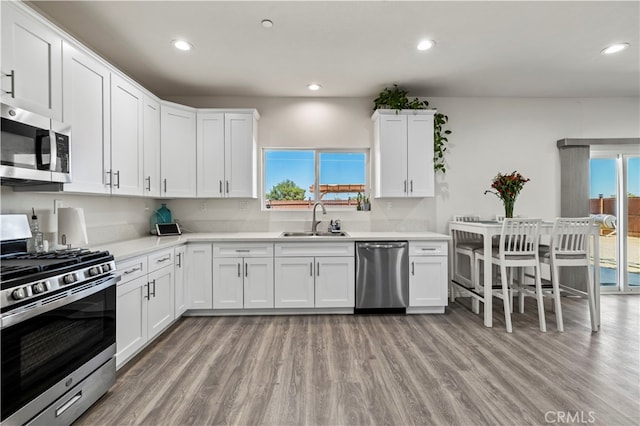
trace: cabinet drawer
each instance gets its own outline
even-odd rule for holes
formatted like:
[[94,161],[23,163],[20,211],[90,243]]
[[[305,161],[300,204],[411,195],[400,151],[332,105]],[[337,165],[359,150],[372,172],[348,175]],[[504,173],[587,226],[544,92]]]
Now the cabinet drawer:
[[213,257],[273,257],[273,243],[213,243]]
[[448,256],[448,243],[445,241],[409,241],[409,256]]
[[147,256],[142,256],[123,261],[116,264],[116,271],[121,275],[121,280],[118,284],[118,286],[133,280],[141,276],[146,276],[148,267],[147,262]]
[[275,244],[275,257],[289,257],[312,256],[354,256],[354,243],[335,243],[314,242],[310,243],[289,243]]
[[167,250],[160,251],[150,254],[148,257],[149,272],[152,272],[161,268],[174,264],[174,253],[172,248]]

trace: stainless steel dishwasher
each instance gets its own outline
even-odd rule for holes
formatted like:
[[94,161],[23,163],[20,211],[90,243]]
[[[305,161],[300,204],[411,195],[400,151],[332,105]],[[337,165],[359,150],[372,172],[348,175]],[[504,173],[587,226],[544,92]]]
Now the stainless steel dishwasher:
[[408,241],[386,241],[382,242],[356,242],[356,296],[355,313],[392,312],[406,312],[409,300],[409,276],[408,253]]

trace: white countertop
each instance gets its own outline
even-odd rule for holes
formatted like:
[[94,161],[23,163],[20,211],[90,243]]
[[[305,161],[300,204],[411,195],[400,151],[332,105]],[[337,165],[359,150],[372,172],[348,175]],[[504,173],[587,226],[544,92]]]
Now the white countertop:
[[281,237],[282,232],[239,232],[217,233],[186,233],[179,236],[167,236],[161,237],[151,236],[118,242],[103,244],[90,248],[97,250],[107,250],[112,253],[117,261],[149,253],[158,250],[169,248],[190,242],[261,242],[265,241],[282,243],[287,242],[308,242],[312,241],[317,243],[334,242],[375,241],[404,240],[425,241],[434,240],[447,241],[451,239],[449,235],[430,232],[347,232],[348,236],[340,237],[323,236],[305,237]]

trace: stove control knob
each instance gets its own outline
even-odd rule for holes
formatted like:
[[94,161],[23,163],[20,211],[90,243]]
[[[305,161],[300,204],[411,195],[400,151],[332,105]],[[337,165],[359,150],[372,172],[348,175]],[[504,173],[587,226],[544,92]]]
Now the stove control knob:
[[63,282],[66,284],[71,284],[75,282],[76,280],[76,278],[74,274],[68,274],[63,277]]
[[102,268],[103,272],[107,272],[111,270],[111,268],[109,264],[106,264],[102,265]]
[[25,298],[27,295],[27,294],[24,288],[17,288],[19,289],[15,289],[11,294],[12,299],[16,300],[20,300]]
[[89,276],[92,277],[93,277],[100,274],[102,271],[99,266],[94,266],[93,268],[89,268]]
[[32,286],[32,292],[35,294],[39,294],[45,292],[47,289],[47,287],[45,283],[44,282],[40,282],[33,285]]

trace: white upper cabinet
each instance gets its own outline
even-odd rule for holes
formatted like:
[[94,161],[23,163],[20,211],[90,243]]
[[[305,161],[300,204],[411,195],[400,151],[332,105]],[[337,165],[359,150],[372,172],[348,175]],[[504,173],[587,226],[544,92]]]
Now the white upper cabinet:
[[106,66],[71,44],[64,42],[63,47],[64,79],[63,104],[63,121],[71,127],[71,171],[72,183],[64,185],[64,191],[104,194],[110,193],[110,188],[106,180],[106,172],[111,169],[110,143],[109,84],[110,73]]
[[143,187],[144,195],[152,197],[160,197],[161,180],[160,173],[161,154],[160,151],[160,122],[161,118],[160,109],[160,102],[146,94],[144,98],[143,129],[143,154],[144,158],[143,163]]
[[143,110],[144,102],[142,90],[112,72],[111,77],[111,161],[110,182],[113,194],[126,195],[143,195]]
[[59,121],[62,121],[62,37],[46,25],[28,14],[12,2],[1,1],[2,27],[2,51],[1,55],[2,89],[1,99],[2,103],[27,110]]
[[373,115],[374,129],[375,180],[374,191],[375,197],[422,197],[435,196],[435,178],[433,166],[434,148],[433,130],[435,110],[403,110],[397,113],[393,110],[377,110]]
[[196,109],[171,103],[162,102],[161,107],[161,197],[196,197]]
[[198,196],[214,198],[230,197],[237,198],[257,198],[257,122],[259,116],[256,110],[237,110],[233,111],[213,110],[198,110],[197,139],[198,161]]

